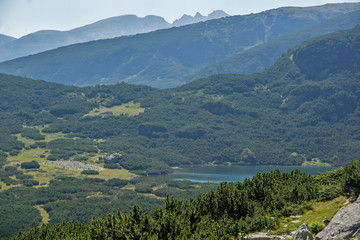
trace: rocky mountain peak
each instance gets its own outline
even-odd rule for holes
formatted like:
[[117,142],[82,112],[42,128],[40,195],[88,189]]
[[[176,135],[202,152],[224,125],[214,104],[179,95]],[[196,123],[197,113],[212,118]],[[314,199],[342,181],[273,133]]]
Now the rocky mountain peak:
[[190,15],[184,14],[181,18],[176,20],[173,22],[173,26],[181,26],[195,23],[200,21],[204,21],[221,18],[224,17],[229,16],[228,14],[221,10],[216,10],[206,16],[203,16],[201,13],[197,12],[193,17]]

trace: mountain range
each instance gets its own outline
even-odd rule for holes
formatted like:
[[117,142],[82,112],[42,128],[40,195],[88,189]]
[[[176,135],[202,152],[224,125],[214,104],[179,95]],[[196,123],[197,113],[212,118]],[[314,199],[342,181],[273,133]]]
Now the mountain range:
[[228,14],[221,10],[216,10],[206,16],[204,16],[198,12],[196,13],[194,17],[190,15],[184,15],[179,19],[175,20],[172,24],[172,26],[178,27],[181,26],[192,24],[203,21],[214,20],[212,19],[217,19],[229,16]]
[[[173,237],[207,239],[236,238],[255,231],[289,232],[295,230],[300,223],[288,226],[294,215],[312,216],[311,229],[318,232],[324,226],[320,220],[330,218],[347,200],[359,196],[360,160],[349,162],[360,156],[360,43],[359,4],[337,4],[311,8],[283,8],[246,16],[229,17],[136,35],[76,44],[0,64],[0,68],[12,67],[17,75],[37,73],[70,84],[95,85],[80,87],[0,73],[0,223],[0,238],[33,239],[74,237],[101,239],[127,237],[165,239]],[[258,173],[252,178],[241,182],[216,184],[166,180],[168,176],[149,176],[172,173],[174,168],[186,165],[239,165],[322,166],[343,167],[314,177],[296,170],[282,174],[278,169],[269,173]],[[182,84],[176,88],[164,89],[119,82],[123,80],[152,85],[155,79],[160,87]],[[138,71],[142,73],[132,78],[118,77]],[[158,76],[173,76],[168,82]],[[192,198],[187,203],[179,200]],[[3,41],[13,41],[5,36]],[[307,216],[300,221],[309,221]],[[164,203],[160,199],[167,196]]]
[[225,12],[219,10],[211,13],[207,16],[202,16],[199,12],[193,17],[189,15],[185,15],[171,24],[161,17],[150,15],[142,18],[135,15],[125,15],[113,17],[67,31],[44,30],[29,34],[18,39],[12,38],[8,39],[7,42],[2,41],[0,36],[0,61],[4,61],[33,54],[67,45],[97,40],[117,37],[121,36],[132,35],[154,31],[160,29],[170,28],[176,26],[181,26],[189,24],[228,16]]
[[174,28],[159,30],[154,32],[72,45],[26,57],[0,63],[0,72],[67,84],[82,86],[101,84],[112,84],[123,81],[128,83],[149,85],[159,88],[168,88],[181,85],[188,81],[196,71],[209,65],[240,53],[251,48],[275,39],[284,35],[300,31],[335,17],[360,9],[360,3],[351,3],[347,4],[330,4],[316,7],[298,8],[291,7],[271,10],[260,13],[243,16],[233,16]]
[[254,47],[248,50],[230,57],[199,70],[192,76],[190,80],[195,80],[199,78],[210,76],[214,74],[225,73],[248,73],[261,72],[272,65],[281,55],[285,50],[308,39],[325,34],[345,29],[349,29],[360,23],[360,11],[354,11],[328,20],[294,33],[287,34]]
[[[139,174],[157,174],[171,171],[168,166],[192,164],[261,164],[300,165],[309,162],[320,162],[337,166],[345,164],[360,155],[359,145],[360,73],[360,25],[352,29],[321,36],[307,41],[291,49],[277,60],[275,64],[262,73],[250,74],[223,74],[197,80],[173,89],[160,90],[149,87],[132,85],[124,83],[82,88],[1,75],[1,86],[0,106],[2,110],[0,137],[1,141],[0,150],[7,153],[13,151],[14,155],[25,146],[13,136],[22,133],[32,126],[37,126],[29,136],[38,138],[42,134],[64,135],[64,139],[57,139],[44,144],[37,140],[33,148],[39,148],[49,160],[83,157],[87,152],[121,153],[122,157],[111,163],[118,165]],[[132,114],[127,113],[120,109],[130,109]]]
[[6,35],[0,34],[0,46],[1,46],[14,40],[16,39],[12,37]]
[[[261,73],[247,74],[221,74],[199,79],[173,89],[161,89],[124,83],[86,87],[78,87],[8,75],[0,74],[0,185],[1,237],[7,237],[40,225],[42,219],[51,223],[42,225],[43,233],[38,238],[44,238],[52,224],[73,220],[89,222],[92,216],[104,216],[107,212],[130,211],[132,204],[138,204],[148,212],[152,211],[151,205],[161,204],[158,198],[174,193],[183,198],[188,198],[203,192],[203,184],[187,182],[163,183],[162,177],[136,178],[128,181],[134,174],[147,175],[172,173],[170,166],[193,165],[308,165],[343,166],[360,155],[360,25],[351,29],[336,32],[310,39],[289,49],[270,67]],[[315,183],[308,175],[297,170],[283,175],[284,186],[295,184],[294,190],[284,190],[302,204],[298,197],[303,195],[302,189],[309,189],[309,194],[315,193],[310,187],[317,186],[319,199],[324,201],[338,196],[342,186],[354,195],[353,186],[359,186],[357,181],[360,165],[358,161],[343,168],[319,176]],[[279,197],[289,195],[276,193],[271,188],[263,187],[272,195],[259,191],[259,183],[279,180],[281,172],[277,170],[269,175],[256,174],[252,186],[249,179],[235,186],[249,186],[250,191],[258,191],[261,196],[273,196],[281,207],[287,207]],[[243,199],[220,189],[224,184],[219,185],[218,191],[223,193],[216,198],[209,194],[201,195],[223,202],[224,196],[234,199]],[[71,163],[95,165],[99,170],[76,171]],[[26,239],[32,239],[40,231],[37,227]],[[288,216],[298,212],[289,212],[290,207],[283,211]],[[234,206],[232,199],[222,206]],[[253,196],[255,202],[259,197],[246,193],[241,196]],[[55,231],[65,228],[63,222]],[[271,186],[278,189],[279,185],[272,182]],[[247,224],[242,226],[258,226],[259,224]],[[263,201],[270,205],[275,201]],[[229,189],[235,189],[231,183]],[[21,239],[18,234],[14,239]]]

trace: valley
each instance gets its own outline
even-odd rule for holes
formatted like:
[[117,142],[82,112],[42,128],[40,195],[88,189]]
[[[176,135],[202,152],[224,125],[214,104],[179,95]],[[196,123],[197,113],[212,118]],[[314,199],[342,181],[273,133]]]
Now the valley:
[[[322,230],[341,207],[356,199],[360,193],[360,133],[360,48],[359,3],[348,3],[305,8],[281,8],[244,16],[233,16],[207,21],[199,15],[195,16],[203,22],[146,33],[76,44],[5,62],[0,63],[0,171],[0,238],[27,239],[59,239],[63,238],[88,239],[241,239],[250,233],[261,232],[286,235],[294,231],[303,223],[308,223],[314,234]],[[264,56],[264,65],[257,63]],[[259,71],[249,70],[255,65]]]

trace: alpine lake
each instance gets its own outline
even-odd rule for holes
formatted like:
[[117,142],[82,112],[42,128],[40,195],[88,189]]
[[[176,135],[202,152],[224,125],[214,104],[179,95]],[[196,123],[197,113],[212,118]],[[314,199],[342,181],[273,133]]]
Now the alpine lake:
[[176,180],[181,181],[186,180],[194,182],[209,183],[232,182],[243,181],[247,178],[251,179],[258,172],[263,173],[272,171],[278,168],[282,172],[290,172],[296,169],[303,172],[313,175],[324,172],[329,171],[336,169],[335,167],[298,166],[189,166],[187,167],[182,167],[174,168],[174,173],[168,176],[170,180]]

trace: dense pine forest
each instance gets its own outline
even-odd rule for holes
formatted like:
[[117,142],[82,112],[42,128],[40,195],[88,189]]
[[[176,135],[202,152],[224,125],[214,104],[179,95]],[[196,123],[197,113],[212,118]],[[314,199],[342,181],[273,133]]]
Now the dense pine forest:
[[[187,201],[180,201],[168,196],[165,200],[165,206],[156,209],[151,213],[142,210],[138,205],[134,206],[128,214],[119,211],[115,214],[110,212],[107,217],[93,218],[90,224],[83,224],[77,221],[64,222],[60,224],[36,227],[28,232],[16,235],[13,239],[239,239],[249,232],[264,230],[275,230],[279,224],[279,218],[303,213],[306,209],[311,209],[313,202],[331,200],[341,195],[352,196],[358,196],[360,192],[360,160],[357,160],[340,169],[313,177],[295,170],[290,173],[281,173],[277,170],[268,173],[258,174],[251,179],[246,179],[243,183],[239,182],[234,184],[226,183],[221,183],[216,190],[199,195],[195,198]],[[320,222],[311,226],[315,231],[319,231]]]

